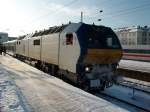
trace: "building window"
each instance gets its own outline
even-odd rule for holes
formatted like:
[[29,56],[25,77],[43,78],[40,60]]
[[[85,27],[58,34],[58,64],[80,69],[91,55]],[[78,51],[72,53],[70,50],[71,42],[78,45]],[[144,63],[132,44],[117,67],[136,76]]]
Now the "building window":
[[146,32],[144,32],[143,31],[142,36],[146,36]]
[[123,45],[127,45],[127,39],[126,38],[122,38],[121,42]]
[[129,33],[129,36],[131,36],[131,33]]
[[33,45],[40,45],[40,39],[35,40],[33,41]]
[[146,38],[142,38],[142,44],[144,44],[145,45],[147,41],[147,39]]
[[126,38],[127,36],[126,32],[125,34],[124,34]]
[[134,37],[136,33],[134,32],[132,34]]
[[67,34],[66,35],[66,45],[72,45],[73,43],[73,34],[71,33]]

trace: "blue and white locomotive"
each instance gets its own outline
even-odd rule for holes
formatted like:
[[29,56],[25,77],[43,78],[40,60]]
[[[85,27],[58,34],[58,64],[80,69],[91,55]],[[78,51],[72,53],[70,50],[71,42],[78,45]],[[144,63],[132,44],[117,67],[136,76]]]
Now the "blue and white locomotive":
[[[27,35],[21,38],[14,42],[14,47],[13,51],[16,57],[21,59],[25,59],[36,62],[35,65],[54,75],[56,75],[67,78],[73,82],[79,85],[85,89],[94,88],[98,88],[103,89],[113,83],[117,66],[122,56],[122,49],[118,38],[111,28],[103,26],[99,26],[82,23],[72,23],[66,25],[51,27],[49,29],[37,32],[33,34]],[[6,42],[5,45],[9,46],[8,43],[10,42]]]

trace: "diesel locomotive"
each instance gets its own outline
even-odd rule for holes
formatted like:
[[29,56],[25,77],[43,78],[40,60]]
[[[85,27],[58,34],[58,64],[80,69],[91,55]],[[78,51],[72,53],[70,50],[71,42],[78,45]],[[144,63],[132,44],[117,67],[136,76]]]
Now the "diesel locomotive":
[[84,89],[99,89],[104,90],[104,88],[112,85],[114,81],[116,76],[115,72],[118,64],[122,56],[122,48],[118,38],[111,28],[103,26],[99,26],[82,23],[71,23],[66,25],[51,27],[48,29],[31,34],[20,37],[18,40],[5,42],[4,44],[9,52],[13,52],[13,55],[20,59],[34,61],[36,66],[48,72],[53,75],[57,75],[61,77],[65,77],[71,81],[78,85]]

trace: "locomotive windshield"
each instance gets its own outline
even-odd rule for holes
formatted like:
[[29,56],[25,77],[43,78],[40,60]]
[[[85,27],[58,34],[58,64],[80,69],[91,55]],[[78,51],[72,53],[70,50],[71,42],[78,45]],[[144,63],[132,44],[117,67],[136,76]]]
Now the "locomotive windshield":
[[102,26],[98,27],[94,26],[92,28],[91,26],[88,30],[87,36],[88,38],[87,37],[88,41],[87,39],[88,43],[88,48],[102,48],[106,49],[107,48],[111,48],[116,49],[121,48],[119,41],[115,33],[109,28],[105,27],[100,27]]

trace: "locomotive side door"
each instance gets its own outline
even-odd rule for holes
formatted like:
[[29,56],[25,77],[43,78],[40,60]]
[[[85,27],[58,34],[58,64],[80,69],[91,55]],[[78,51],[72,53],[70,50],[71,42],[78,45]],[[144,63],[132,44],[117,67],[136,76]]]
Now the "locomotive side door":
[[59,52],[60,50],[59,55],[59,67],[60,69],[68,71],[72,73],[76,73],[76,67],[77,61],[79,57],[80,53],[80,48],[76,33],[74,32],[62,32],[60,35],[60,40],[59,45],[60,43],[59,50],[60,48]]

